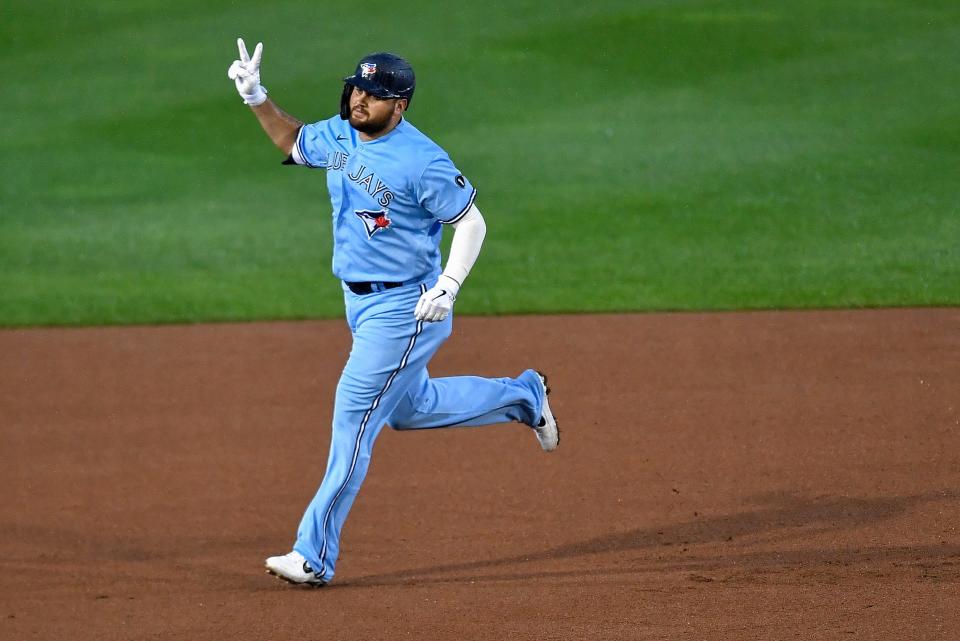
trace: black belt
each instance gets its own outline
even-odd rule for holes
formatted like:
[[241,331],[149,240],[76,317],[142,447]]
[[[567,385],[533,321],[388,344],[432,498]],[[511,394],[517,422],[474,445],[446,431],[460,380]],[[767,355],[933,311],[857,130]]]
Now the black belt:
[[378,291],[396,288],[401,286],[405,283],[399,282],[350,282],[344,281],[347,286],[354,294],[361,295],[369,294]]

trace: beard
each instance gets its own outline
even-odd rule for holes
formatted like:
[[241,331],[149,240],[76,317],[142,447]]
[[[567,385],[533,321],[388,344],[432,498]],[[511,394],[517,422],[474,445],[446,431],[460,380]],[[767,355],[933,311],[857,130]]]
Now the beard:
[[387,113],[381,118],[376,120],[370,117],[369,112],[367,112],[367,118],[361,121],[356,118],[352,111],[349,117],[349,123],[354,129],[370,136],[380,133],[390,124],[392,113]]

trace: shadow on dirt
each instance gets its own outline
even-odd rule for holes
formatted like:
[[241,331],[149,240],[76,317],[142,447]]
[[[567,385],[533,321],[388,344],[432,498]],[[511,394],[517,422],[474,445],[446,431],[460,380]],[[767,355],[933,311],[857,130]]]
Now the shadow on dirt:
[[[473,582],[593,576],[610,576],[676,570],[702,571],[734,566],[739,569],[802,566],[844,565],[872,562],[911,562],[936,561],[956,557],[960,568],[960,545],[846,547],[829,549],[750,552],[749,547],[775,545],[778,541],[789,542],[788,549],[803,539],[866,526],[899,516],[923,504],[956,499],[960,493],[951,490],[911,496],[870,498],[835,497],[831,496],[799,497],[784,493],[762,495],[751,499],[760,509],[713,517],[703,517],[673,525],[646,527],[508,557],[409,569],[399,572],[347,579],[334,584],[341,587],[369,587],[381,585]],[[621,559],[597,560],[599,567],[592,570],[521,571],[522,564],[575,560],[590,555],[619,555]],[[689,546],[711,544],[731,545],[729,553],[691,554],[683,557]],[[735,545],[740,538],[749,538],[748,545]],[[498,569],[506,571],[494,575],[488,571]]]

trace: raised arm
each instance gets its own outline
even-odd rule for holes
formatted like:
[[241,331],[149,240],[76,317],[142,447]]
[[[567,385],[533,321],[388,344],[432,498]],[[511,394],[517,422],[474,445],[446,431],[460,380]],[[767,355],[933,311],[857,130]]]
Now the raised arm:
[[252,56],[249,55],[243,39],[238,37],[238,47],[240,59],[234,61],[228,70],[228,77],[234,81],[238,92],[245,103],[250,106],[264,130],[276,146],[284,153],[289,155],[295,143],[298,131],[303,126],[303,122],[286,113],[267,97],[267,91],[260,83],[259,67],[262,58],[263,44],[258,43]]

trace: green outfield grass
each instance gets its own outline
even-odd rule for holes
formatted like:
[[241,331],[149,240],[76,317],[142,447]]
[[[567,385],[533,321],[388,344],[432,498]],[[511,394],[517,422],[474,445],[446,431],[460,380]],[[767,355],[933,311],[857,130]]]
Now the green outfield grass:
[[131,323],[338,316],[343,312],[338,284],[330,273],[329,207],[322,173],[286,167],[226,78],[238,35],[265,43],[262,76],[272,98],[302,120],[320,120],[335,112],[343,77],[364,52],[399,50],[415,64],[419,82],[409,119],[446,148],[479,189],[478,204],[488,221],[488,243],[457,305],[461,313],[942,305],[960,305],[960,4],[955,0],[643,1],[467,3],[456,7],[426,1],[349,3],[140,1],[60,2],[8,0],[0,11],[1,60],[0,325]]

